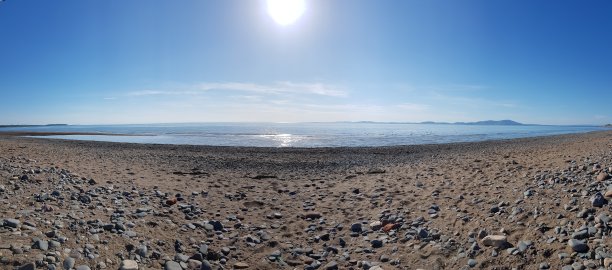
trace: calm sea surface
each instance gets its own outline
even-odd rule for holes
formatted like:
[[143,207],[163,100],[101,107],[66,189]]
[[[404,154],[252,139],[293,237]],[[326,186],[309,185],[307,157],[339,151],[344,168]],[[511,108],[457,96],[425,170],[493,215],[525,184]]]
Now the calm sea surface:
[[606,128],[591,126],[487,126],[465,125],[407,124],[364,123],[201,123],[197,124],[158,124],[136,125],[81,125],[17,128],[1,128],[2,131],[79,132],[97,132],[136,135],[136,136],[76,135],[44,136],[50,138],[139,143],[174,144],[229,146],[286,147],[325,147],[348,146],[381,146],[446,143],[453,142],[465,142],[540,136],[571,133],[578,133],[601,130]]

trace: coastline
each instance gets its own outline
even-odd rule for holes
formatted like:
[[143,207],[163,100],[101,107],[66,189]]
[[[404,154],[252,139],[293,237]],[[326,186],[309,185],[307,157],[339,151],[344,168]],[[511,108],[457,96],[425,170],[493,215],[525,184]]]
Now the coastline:
[[[83,253],[76,260],[77,264],[103,265],[116,270],[124,260],[135,260],[141,267],[163,268],[165,256],[171,260],[176,256],[175,240],[181,240],[184,255],[191,257],[203,254],[213,266],[225,262],[226,269],[246,265],[254,269],[300,268],[318,261],[323,269],[334,261],[342,269],[366,264],[377,265],[384,269],[422,268],[457,269],[466,266],[472,258],[484,269],[537,268],[545,262],[554,270],[575,262],[590,262],[603,265],[604,259],[583,259],[567,245],[574,232],[584,225],[595,228],[596,233],[580,239],[593,251],[610,249],[609,227],[601,227],[601,214],[610,215],[610,203],[600,207],[591,206],[590,197],[598,192],[605,193],[612,180],[596,180],[600,173],[612,174],[612,130],[585,133],[463,143],[380,147],[281,148],[140,144],[29,138],[0,134],[0,184],[6,188],[0,194],[0,219],[12,218],[36,226],[38,232],[46,233],[55,226],[38,220],[60,221],[67,226],[56,230],[68,239],[58,249],[61,261],[72,255],[61,252],[66,248],[76,250],[86,244],[92,244],[98,257],[89,260]],[[0,237],[17,245],[32,247],[34,232],[22,225],[18,228],[0,227]],[[21,265],[42,252],[38,247],[21,254],[0,247],[0,257],[7,258],[9,265]],[[488,246],[478,236],[481,229],[488,235],[504,235],[516,251]],[[128,244],[147,247],[146,257],[125,249]],[[49,194],[56,189],[64,198],[49,196],[40,202],[34,194]],[[105,230],[103,224],[128,224],[121,229]],[[38,235],[45,241],[56,241],[59,236]],[[66,227],[73,223],[82,238]],[[583,209],[592,209],[582,218],[576,216]],[[532,241],[524,250],[517,250],[526,241]],[[179,193],[182,200],[168,205]],[[362,229],[358,233],[351,230],[355,223]],[[187,204],[193,216],[184,213]],[[558,259],[561,253],[568,253],[566,259]],[[208,247],[205,254],[200,251],[203,244]],[[392,223],[389,230],[378,227]],[[556,226],[567,233],[555,233]],[[185,260],[187,266],[197,262]],[[75,219],[87,221],[80,225]]]
[[96,135],[117,136],[138,136],[140,135],[122,134],[115,133],[93,132],[51,132],[29,131],[4,131],[0,130],[0,136],[9,136],[13,137],[22,136],[43,136],[66,135]]

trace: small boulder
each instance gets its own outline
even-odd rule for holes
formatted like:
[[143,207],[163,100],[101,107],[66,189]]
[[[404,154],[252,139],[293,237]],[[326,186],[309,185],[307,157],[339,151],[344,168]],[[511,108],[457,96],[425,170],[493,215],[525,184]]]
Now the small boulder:
[[603,195],[600,193],[598,192],[592,196],[590,200],[592,204],[593,207],[603,207],[607,202]]
[[249,268],[249,265],[247,263],[241,262],[237,262],[234,264],[234,268],[237,269],[245,269]]
[[596,179],[599,181],[603,181],[607,179],[609,177],[607,173],[603,172],[602,172],[600,173],[599,173]]
[[315,212],[308,212],[303,215],[303,217],[306,219],[317,219],[322,217],[321,213]]
[[13,228],[19,228],[21,224],[19,220],[10,218],[4,220],[4,225]]
[[484,246],[492,246],[500,248],[504,248],[504,247],[508,246],[507,237],[503,235],[486,235],[481,241]]
[[573,251],[581,253],[587,252],[589,249],[588,245],[583,241],[578,240],[574,239],[570,239],[568,242],[568,245]]
[[167,270],[182,270],[182,269],[181,265],[177,262],[173,261],[167,261],[165,264],[164,269]]
[[138,270],[138,265],[136,261],[132,260],[123,260],[120,265],[120,270]]

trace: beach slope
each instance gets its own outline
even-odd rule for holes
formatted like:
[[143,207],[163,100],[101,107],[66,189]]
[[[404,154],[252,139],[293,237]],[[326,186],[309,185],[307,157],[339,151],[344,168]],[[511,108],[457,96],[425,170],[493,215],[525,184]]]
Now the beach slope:
[[472,267],[480,269],[558,269],[570,265],[598,268],[610,267],[612,250],[610,236],[612,153],[612,131],[472,143],[366,148],[317,148],[311,149],[223,147],[130,144],[26,138],[6,135],[0,136],[0,269],[35,266],[41,269],[86,266],[92,269],[204,269],[216,268],[235,269],[458,269]]

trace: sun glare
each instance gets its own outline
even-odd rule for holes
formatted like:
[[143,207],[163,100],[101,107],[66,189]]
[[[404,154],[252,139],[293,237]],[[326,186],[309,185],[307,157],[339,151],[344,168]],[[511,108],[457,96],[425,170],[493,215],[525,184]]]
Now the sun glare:
[[288,25],[294,23],[305,11],[306,5],[304,0],[267,0],[268,13],[274,20],[274,21],[280,25]]

